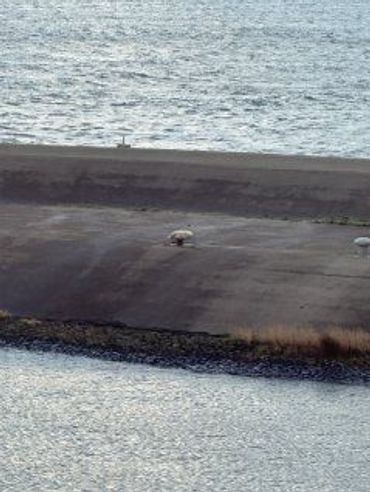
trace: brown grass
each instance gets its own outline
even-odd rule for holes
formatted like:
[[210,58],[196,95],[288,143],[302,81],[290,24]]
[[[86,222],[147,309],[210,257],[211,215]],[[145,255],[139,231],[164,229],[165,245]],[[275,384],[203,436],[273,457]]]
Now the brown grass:
[[261,345],[266,346],[275,352],[280,351],[286,351],[292,353],[297,353],[317,355],[321,355],[330,357],[342,355],[348,356],[353,355],[365,355],[370,353],[370,333],[362,329],[355,329],[336,327],[329,327],[320,331],[310,327],[304,328],[300,328],[281,326],[271,326],[271,327],[256,329],[239,329],[234,332],[234,337],[247,343],[253,345]]

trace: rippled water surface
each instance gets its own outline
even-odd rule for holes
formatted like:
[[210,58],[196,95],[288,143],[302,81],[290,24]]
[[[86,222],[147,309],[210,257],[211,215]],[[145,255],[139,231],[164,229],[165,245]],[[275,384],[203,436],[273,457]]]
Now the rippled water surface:
[[363,387],[262,380],[216,375],[195,374],[179,370],[164,370],[144,366],[49,354],[42,354],[0,349],[0,491],[127,491],[132,492],[159,491],[262,491],[339,491],[368,492],[370,475],[370,389]]
[[155,0],[146,2],[141,0],[2,0],[0,4],[0,142],[18,142],[114,145],[126,133],[132,144],[141,146],[339,155],[370,156],[370,80],[370,4],[368,0],[259,0]]

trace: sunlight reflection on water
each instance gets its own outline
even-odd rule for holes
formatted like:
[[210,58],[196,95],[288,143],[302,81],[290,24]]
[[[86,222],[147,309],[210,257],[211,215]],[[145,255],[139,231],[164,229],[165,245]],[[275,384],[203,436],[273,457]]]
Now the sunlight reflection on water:
[[192,373],[181,370],[165,370],[143,365],[133,365],[60,355],[31,353],[1,349],[0,354],[0,440],[0,489],[15,491],[61,490],[66,491],[234,491],[238,490],[257,491],[367,491],[370,475],[368,464],[370,458],[369,415],[370,392],[368,388],[303,382],[289,382]]
[[369,62],[370,12],[368,0],[287,1],[189,0],[185,2],[157,0],[146,2],[135,0],[128,2],[102,0],[76,1],[39,0],[32,2],[2,0],[0,7],[1,28],[0,91],[0,142],[114,145],[126,134],[135,146],[208,149],[236,151],[347,155],[370,157],[369,124],[370,87],[368,73]]

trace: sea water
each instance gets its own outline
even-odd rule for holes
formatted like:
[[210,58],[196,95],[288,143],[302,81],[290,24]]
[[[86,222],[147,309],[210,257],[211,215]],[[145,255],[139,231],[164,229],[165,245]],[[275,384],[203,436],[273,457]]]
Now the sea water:
[[106,146],[117,145],[123,135],[134,146],[370,157],[370,2],[366,0],[176,0],[1,0],[0,8],[0,142],[98,145]]
[[370,477],[370,391],[368,387],[244,378],[235,376],[196,374],[182,370],[159,369],[148,366],[104,361],[79,357],[0,349],[0,490],[4,492],[76,491],[101,492],[107,491],[124,492],[266,492],[368,492]]

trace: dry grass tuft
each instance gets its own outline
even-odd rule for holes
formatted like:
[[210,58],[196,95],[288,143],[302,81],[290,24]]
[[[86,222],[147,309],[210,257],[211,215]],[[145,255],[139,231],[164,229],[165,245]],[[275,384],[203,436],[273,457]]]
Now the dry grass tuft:
[[247,343],[253,345],[264,345],[269,347],[275,352],[285,351],[291,353],[298,353],[331,357],[355,355],[362,355],[370,353],[370,333],[362,329],[353,329],[337,327],[330,327],[324,330],[316,330],[310,327],[305,328],[287,327],[280,325],[257,329],[239,329],[234,332],[234,337]]
[[327,330],[326,337],[334,341],[339,347],[339,351],[347,353],[351,352],[366,353],[370,353],[370,333],[362,329],[345,329],[337,327],[332,327]]
[[319,345],[320,334],[311,328],[304,329],[302,328],[299,329],[291,327],[285,327],[281,325],[277,325],[260,329],[244,330],[238,330],[237,337],[250,343],[269,344],[277,346],[290,346],[315,347]]

